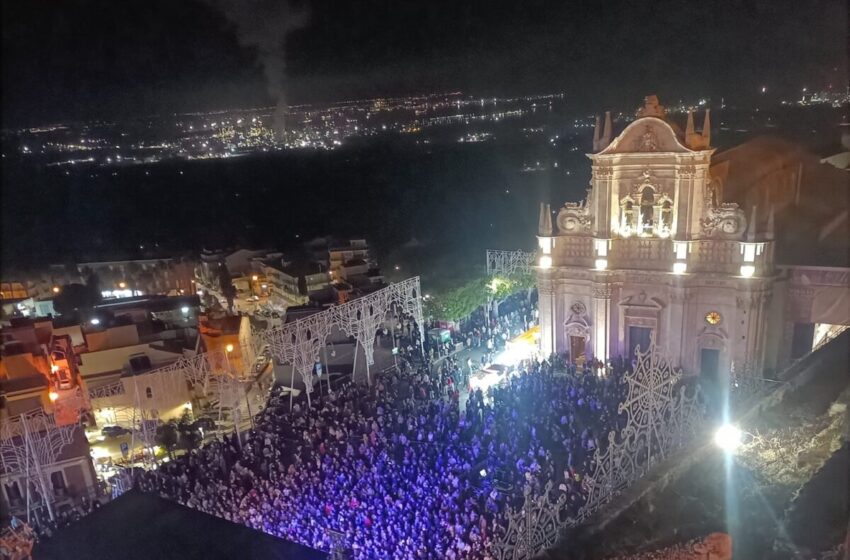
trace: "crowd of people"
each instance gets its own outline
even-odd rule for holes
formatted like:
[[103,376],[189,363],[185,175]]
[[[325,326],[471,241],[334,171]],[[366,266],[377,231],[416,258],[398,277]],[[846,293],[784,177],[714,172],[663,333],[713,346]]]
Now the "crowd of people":
[[31,520],[31,525],[39,539],[49,539],[55,534],[57,530],[73,524],[77,521],[102,507],[101,502],[97,499],[93,499],[83,496],[70,507],[59,510],[54,512],[54,518],[52,519],[44,512],[39,515],[34,516]]
[[[592,469],[593,453],[601,437],[618,424],[617,405],[622,397],[621,367],[601,378],[588,367],[556,373],[549,361],[524,363],[501,387],[470,392],[462,409],[456,391],[445,390],[450,375],[433,374],[427,361],[414,368],[407,364],[377,377],[372,386],[347,382],[313,400],[310,410],[300,401],[291,411],[285,399],[272,398],[242,442],[229,435],[141,475],[138,486],[188,506],[289,540],[327,550],[331,547],[329,530],[342,531],[356,559],[430,558],[473,559],[491,558],[493,542],[505,531],[507,507],[520,504],[526,485],[540,491],[548,481],[555,480],[557,491],[565,494],[570,513],[577,513],[586,500],[582,480]],[[514,319],[526,320],[517,309]]]

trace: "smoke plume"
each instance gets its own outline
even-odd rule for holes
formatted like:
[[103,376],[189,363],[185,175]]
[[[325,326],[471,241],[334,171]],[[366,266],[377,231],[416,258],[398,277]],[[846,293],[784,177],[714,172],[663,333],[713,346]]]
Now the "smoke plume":
[[286,121],[288,106],[286,99],[285,44],[286,37],[289,32],[304,25],[307,20],[306,9],[294,6],[287,0],[207,0],[235,25],[239,43],[244,46],[255,48],[266,78],[268,92],[275,104],[273,115],[273,125],[277,139],[281,141],[285,139]]

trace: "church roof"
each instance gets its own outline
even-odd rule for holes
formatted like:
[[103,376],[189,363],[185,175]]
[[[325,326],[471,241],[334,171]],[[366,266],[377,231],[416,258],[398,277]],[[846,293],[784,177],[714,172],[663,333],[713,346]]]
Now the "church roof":
[[770,209],[775,210],[775,232],[777,244],[776,260],[778,264],[824,266],[850,266],[850,221],[847,216],[850,205],[850,174],[826,163],[821,163],[820,158],[798,145],[775,137],[761,136],[712,156],[711,173],[713,180],[720,184],[723,202],[737,202],[749,217],[753,206],[757,206],[757,230],[765,231]]

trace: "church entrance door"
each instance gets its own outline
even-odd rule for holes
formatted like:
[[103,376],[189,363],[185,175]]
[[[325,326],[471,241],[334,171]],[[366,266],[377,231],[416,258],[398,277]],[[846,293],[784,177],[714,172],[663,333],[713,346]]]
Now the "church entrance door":
[[570,357],[571,361],[576,362],[581,359],[585,359],[585,347],[586,341],[584,336],[580,336],[570,335]]
[[723,410],[723,394],[721,387],[719,376],[719,359],[720,351],[717,349],[703,348],[700,352],[700,383],[707,399],[707,411],[710,417],[719,418]]
[[628,334],[629,353],[628,356],[630,362],[635,356],[635,349],[639,346],[642,352],[646,352],[650,345],[652,329],[648,327],[644,327],[630,326]]
[[814,341],[815,323],[794,323],[792,343],[791,358],[796,359],[804,356],[812,350]]
[[712,349],[704,348],[701,349],[700,362],[700,376],[707,382],[714,383],[718,383],[719,365],[719,349]]

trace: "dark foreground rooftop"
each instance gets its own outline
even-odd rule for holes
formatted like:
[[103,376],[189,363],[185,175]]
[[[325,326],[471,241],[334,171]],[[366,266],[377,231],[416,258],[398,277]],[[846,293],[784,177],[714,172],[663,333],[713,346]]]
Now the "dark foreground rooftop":
[[131,490],[78,522],[59,531],[52,539],[36,546],[33,557],[39,559],[119,559],[123,560],[180,559],[202,559],[206,560],[244,558],[255,560],[318,560],[328,558],[326,553],[287,541],[192,509],[159,497]]

